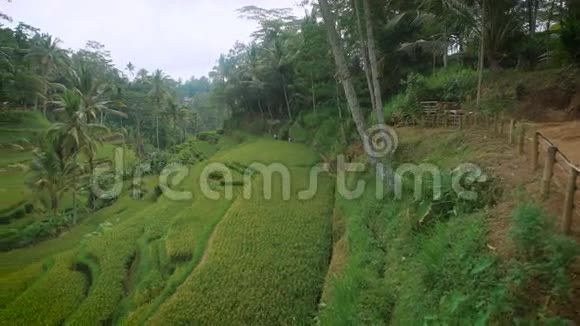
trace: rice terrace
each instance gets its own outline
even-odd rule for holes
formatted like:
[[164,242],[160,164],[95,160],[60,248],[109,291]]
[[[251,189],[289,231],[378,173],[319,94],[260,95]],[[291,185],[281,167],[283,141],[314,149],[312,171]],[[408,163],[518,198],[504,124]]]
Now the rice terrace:
[[388,0],[240,1],[145,1],[101,2],[0,0],[0,325],[568,325],[580,324],[580,4],[577,0]]

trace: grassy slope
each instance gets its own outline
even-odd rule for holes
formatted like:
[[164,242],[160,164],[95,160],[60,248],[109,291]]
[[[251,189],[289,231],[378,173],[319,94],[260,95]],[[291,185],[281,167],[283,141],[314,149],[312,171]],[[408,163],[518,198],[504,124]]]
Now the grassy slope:
[[[519,232],[528,231],[531,243],[538,243],[536,236],[551,243],[537,251],[546,253],[539,264],[521,259],[503,262],[496,252],[487,247],[489,226],[487,209],[469,213],[455,208],[451,215],[421,227],[417,222],[425,215],[424,202],[415,202],[408,190],[402,201],[377,202],[371,186],[360,200],[352,201],[337,198],[337,206],[344,214],[348,239],[348,259],[343,271],[331,279],[332,293],[320,315],[321,325],[410,325],[433,324],[441,325],[478,324],[511,324],[516,323],[567,324],[561,319],[556,318],[542,303],[534,302],[534,288],[538,288],[537,277],[549,288],[566,276],[565,266],[570,263],[565,257],[574,257],[567,241],[548,227],[521,229],[516,220],[515,226]],[[478,153],[467,147],[460,133],[432,135],[430,130],[400,132],[401,145],[395,162],[433,163],[444,169],[452,169],[464,162],[477,162]],[[534,217],[517,211],[513,215],[528,224]],[[565,295],[561,297],[549,291],[551,300],[568,300]],[[374,179],[368,175],[363,177],[374,185]],[[490,195],[486,193],[479,193],[479,199]],[[361,177],[352,176],[353,183]],[[510,234],[515,229],[512,224]]]
[[[444,300],[456,300],[461,294],[483,300],[482,293],[494,282],[471,273],[475,265],[487,263],[489,258],[485,253],[485,225],[480,216],[463,216],[440,223],[436,227],[421,231],[415,230],[416,222],[421,215],[416,203],[409,199],[399,201],[377,202],[374,196],[374,187],[369,187],[361,199],[350,201],[338,197],[337,206],[343,211],[348,232],[349,256],[344,271],[331,280],[333,292],[321,314],[322,325],[361,324],[421,324],[433,317],[433,322],[459,322],[452,319],[445,319],[446,311],[441,310],[449,306]],[[402,143],[398,154],[403,162],[422,162],[435,163],[442,168],[451,168],[472,157],[470,151],[461,144],[460,136],[443,136],[431,137],[426,134],[402,134]],[[457,303],[457,309],[471,309],[461,304],[472,303],[466,296],[465,300]],[[374,181],[371,177],[369,184],[374,185]],[[483,273],[486,277],[493,274]],[[354,175],[351,181],[357,181]]]

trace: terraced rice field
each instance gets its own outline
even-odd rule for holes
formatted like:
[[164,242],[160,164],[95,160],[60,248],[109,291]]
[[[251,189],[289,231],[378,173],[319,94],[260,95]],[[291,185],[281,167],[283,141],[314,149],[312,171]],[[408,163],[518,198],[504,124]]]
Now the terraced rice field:
[[[67,234],[32,247],[0,254],[0,280],[3,290],[0,302],[0,325],[42,325],[153,324],[295,324],[310,323],[316,311],[331,251],[331,221],[334,185],[329,177],[320,177],[318,194],[313,198],[305,201],[298,200],[297,193],[309,187],[309,167],[317,161],[316,156],[305,146],[270,140],[258,140],[219,152],[207,161],[193,166],[189,176],[177,188],[193,192],[193,200],[173,201],[162,196],[155,202],[148,200],[138,201],[125,197],[114,205],[96,214]],[[235,180],[242,180],[240,170],[255,161],[265,163],[277,162],[286,164],[291,171],[292,195],[290,201],[282,197],[281,178],[274,176],[272,199],[264,199],[260,174],[254,177],[252,198],[244,199],[239,185],[234,188],[234,199],[225,199],[223,185],[215,181],[212,187],[223,195],[217,201],[203,197],[197,181],[207,163],[218,162],[237,167],[233,172]]]

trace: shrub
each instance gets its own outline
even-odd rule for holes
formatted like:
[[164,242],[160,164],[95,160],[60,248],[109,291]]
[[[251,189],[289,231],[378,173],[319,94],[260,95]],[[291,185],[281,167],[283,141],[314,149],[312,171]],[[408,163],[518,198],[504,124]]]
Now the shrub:
[[512,272],[514,278],[521,289],[527,289],[531,281],[539,281],[540,286],[557,297],[561,298],[569,295],[571,289],[569,275],[570,270],[580,253],[578,245],[573,239],[558,234],[555,228],[555,219],[548,215],[537,204],[525,203],[517,207],[512,214],[512,225],[510,233],[520,257],[520,261]]
[[475,96],[477,84],[477,72],[473,70],[456,67],[451,67],[453,68],[442,69],[425,79],[425,89],[418,89],[418,96],[420,100],[433,100],[449,102],[463,102],[467,97],[471,97]]
[[296,121],[292,126],[290,129],[289,134],[292,141],[300,142],[304,143],[308,141],[308,132],[302,127],[298,121]]
[[54,237],[69,229],[72,222],[72,215],[69,213],[62,213],[56,216],[48,218],[39,222],[32,223],[20,229],[9,229],[0,234],[0,251],[8,251],[14,249],[26,247],[42,241],[49,238]]

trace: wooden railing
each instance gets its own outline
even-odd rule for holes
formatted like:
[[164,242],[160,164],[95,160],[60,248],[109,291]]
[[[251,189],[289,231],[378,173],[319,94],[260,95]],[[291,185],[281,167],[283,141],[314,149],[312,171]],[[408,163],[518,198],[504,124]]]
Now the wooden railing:
[[[571,233],[574,214],[580,216],[580,211],[576,205],[576,195],[579,189],[578,185],[580,170],[553,141],[539,131],[533,130],[530,137],[530,125],[514,119],[506,119],[496,116],[483,115],[461,110],[443,110],[433,102],[423,102],[426,104],[420,117],[407,117],[394,123],[399,126],[444,127],[454,127],[460,129],[471,128],[475,127],[488,129],[498,136],[505,136],[505,126],[508,125],[507,139],[510,145],[517,146],[519,155],[525,155],[526,142],[531,144],[531,165],[534,172],[540,168],[541,153],[545,152],[541,182],[541,198],[545,200],[550,199],[553,184],[565,195],[564,205],[562,215],[562,230],[566,235]],[[555,176],[555,168],[560,168],[566,177],[564,183]]]

